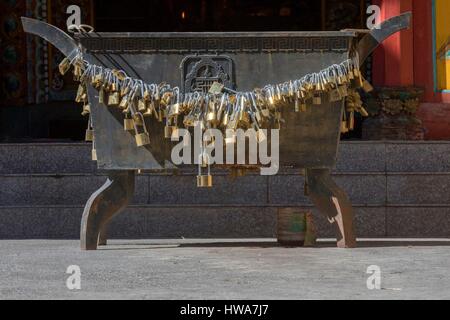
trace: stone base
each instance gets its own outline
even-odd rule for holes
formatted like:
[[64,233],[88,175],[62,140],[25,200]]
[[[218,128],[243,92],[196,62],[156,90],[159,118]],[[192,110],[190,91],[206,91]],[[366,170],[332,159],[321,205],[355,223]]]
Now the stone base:
[[422,122],[425,129],[425,140],[450,140],[450,103],[424,103],[421,104],[417,113],[417,117],[421,119]]
[[425,131],[420,120],[415,117],[406,115],[388,116],[383,114],[377,117],[364,120],[363,132],[362,136],[364,140],[410,140],[417,141],[424,140],[425,135]]

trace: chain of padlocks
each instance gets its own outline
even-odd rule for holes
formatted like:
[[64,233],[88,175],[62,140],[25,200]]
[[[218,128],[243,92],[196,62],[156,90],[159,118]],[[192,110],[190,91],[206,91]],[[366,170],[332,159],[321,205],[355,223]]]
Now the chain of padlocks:
[[[278,85],[267,85],[261,89],[257,88],[248,92],[237,92],[227,88],[217,82],[213,84],[208,92],[199,92],[181,93],[179,87],[172,87],[166,83],[148,84],[139,79],[130,78],[124,71],[106,68],[89,63],[83,59],[81,51],[77,50],[73,55],[64,59],[59,66],[60,73],[64,75],[73,67],[74,80],[80,83],[77,91],[76,102],[83,103],[83,115],[89,115],[89,122],[85,140],[95,142],[88,96],[88,84],[98,90],[99,104],[120,109],[124,116],[124,130],[134,134],[136,145],[142,147],[150,144],[150,136],[145,123],[147,117],[165,123],[164,132],[165,138],[177,137],[180,124],[187,128],[200,125],[203,130],[213,128],[225,130],[248,129],[252,128],[256,131],[259,142],[267,138],[261,129],[280,128],[282,120],[282,111],[292,107],[294,112],[305,112],[310,108],[325,102],[336,102],[345,99],[346,105],[341,124],[341,132],[345,133],[354,129],[354,115],[356,111],[363,116],[369,116],[362,104],[358,89],[362,87],[367,93],[373,89],[369,82],[364,79],[359,68],[359,60],[356,56],[341,63],[332,65],[316,73],[308,74],[300,79],[288,81]],[[209,171],[208,157],[202,157],[199,166],[208,167],[208,176],[198,175],[198,186],[212,186],[212,181]],[[94,143],[92,155],[94,161],[97,157]]]

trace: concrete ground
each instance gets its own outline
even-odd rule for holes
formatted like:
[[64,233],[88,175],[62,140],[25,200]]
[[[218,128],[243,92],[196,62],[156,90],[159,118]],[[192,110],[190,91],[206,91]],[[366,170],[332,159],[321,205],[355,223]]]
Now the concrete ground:
[[[0,241],[0,299],[450,299],[450,240],[362,240],[357,249],[337,249],[332,242],[321,242],[317,248],[281,248],[271,239],[247,240],[182,240],[115,240],[109,245],[97,251],[84,252],[80,250],[78,241],[46,240]],[[70,275],[65,272],[70,265],[79,265],[81,272],[81,290],[69,290],[66,286],[66,280]],[[377,265],[381,271],[381,290],[368,290],[367,285],[367,267]]]

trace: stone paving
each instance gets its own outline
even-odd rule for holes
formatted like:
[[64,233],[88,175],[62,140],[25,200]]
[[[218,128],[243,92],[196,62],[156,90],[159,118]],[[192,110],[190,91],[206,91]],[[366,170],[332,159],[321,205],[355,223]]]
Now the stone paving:
[[[331,241],[320,241],[316,248],[280,248],[273,239],[237,240],[180,240],[113,240],[108,246],[96,251],[84,252],[79,249],[79,242],[71,240],[44,240],[0,241],[0,299],[450,299],[450,240],[407,240],[360,240],[358,249],[337,249]],[[69,290],[66,285],[67,278],[72,275],[65,273],[70,265],[79,265],[81,272],[81,290]],[[368,290],[368,266],[379,266],[381,273],[381,289]]]

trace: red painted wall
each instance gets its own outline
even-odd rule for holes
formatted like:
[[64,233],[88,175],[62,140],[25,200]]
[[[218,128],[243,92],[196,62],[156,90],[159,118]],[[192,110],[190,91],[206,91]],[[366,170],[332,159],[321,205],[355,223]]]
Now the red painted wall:
[[433,39],[433,23],[432,0],[373,0],[372,3],[380,6],[383,20],[407,11],[413,11],[413,20],[411,30],[403,31],[390,37],[375,51],[373,58],[373,83],[377,86],[408,86],[412,85],[424,88],[425,92],[423,97],[423,101],[417,113],[417,117],[422,120],[426,140],[450,140],[450,93],[434,92]]
[[423,98],[424,102],[450,102],[450,93],[434,93],[433,55],[432,28],[432,0],[373,0],[372,3],[380,6],[381,9],[382,21],[408,11],[413,11],[413,18],[411,30],[405,30],[392,36],[388,39],[375,51],[373,59],[373,83],[377,86],[416,86],[425,88],[425,93]]

